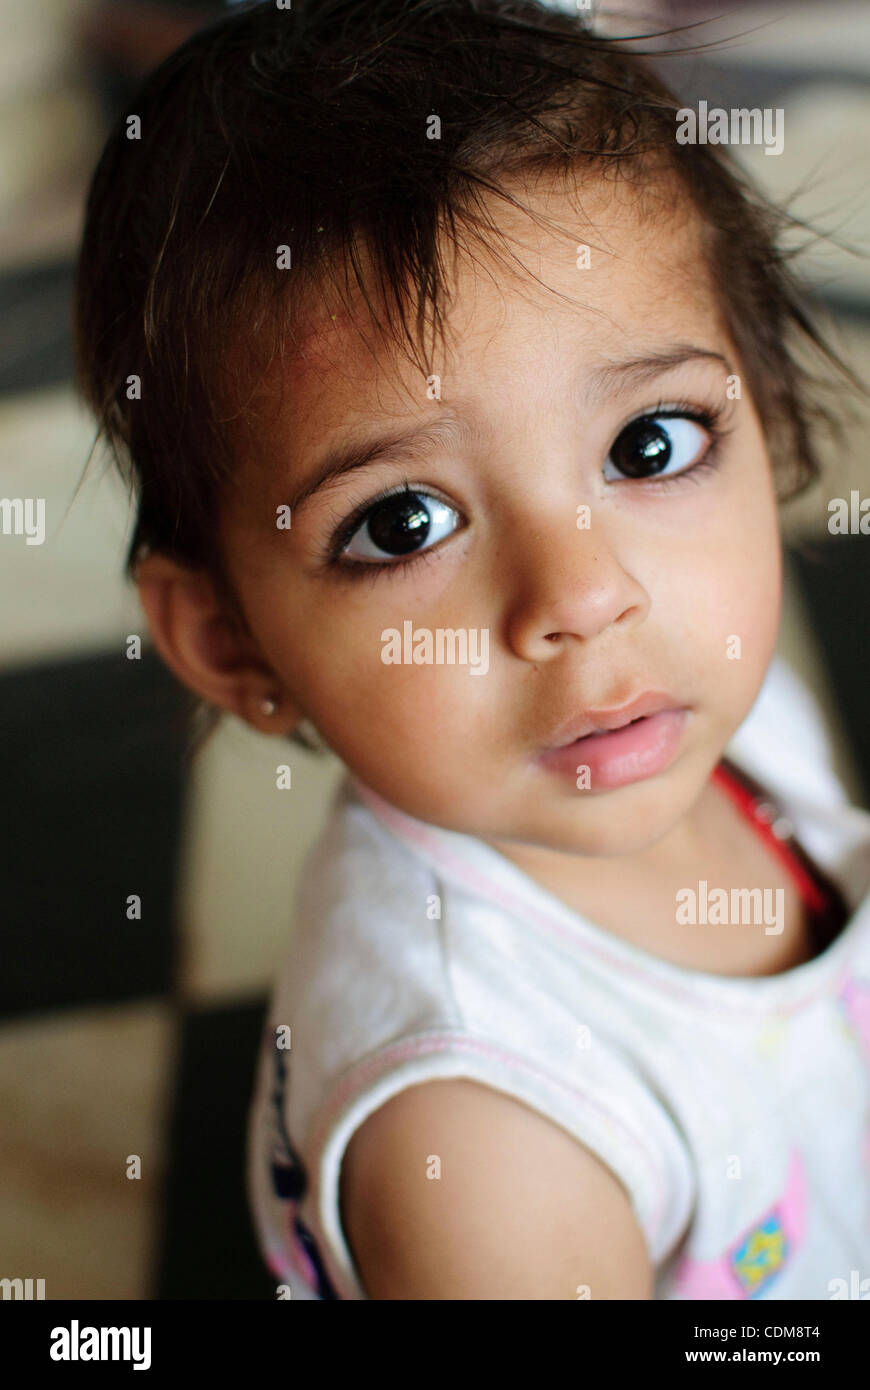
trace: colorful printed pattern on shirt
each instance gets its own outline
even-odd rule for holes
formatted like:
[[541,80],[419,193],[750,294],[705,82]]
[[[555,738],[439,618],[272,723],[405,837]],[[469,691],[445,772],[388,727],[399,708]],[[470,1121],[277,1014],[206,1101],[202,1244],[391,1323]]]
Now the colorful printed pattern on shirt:
[[298,1214],[298,1209],[307,1189],[307,1177],[303,1163],[291,1143],[284,1119],[284,1100],[288,1076],[284,1052],[273,1045],[274,1083],[271,1095],[272,1102],[273,1134],[271,1170],[272,1189],[277,1197],[288,1204],[287,1218],[294,1252],[294,1262],[300,1275],[323,1300],[339,1299],[328,1277],[314,1238]]
[[788,1253],[788,1244],[779,1213],[775,1212],[759,1224],[731,1254],[730,1259],[732,1268],[738,1281],[749,1297],[760,1293],[784,1264]]
[[793,1149],[784,1191],[777,1202],[759,1217],[720,1257],[709,1260],[683,1259],[674,1277],[681,1296],[687,1299],[747,1299],[762,1296],[794,1255],[802,1242],[806,1226],[807,1188],[804,1164],[799,1152]]

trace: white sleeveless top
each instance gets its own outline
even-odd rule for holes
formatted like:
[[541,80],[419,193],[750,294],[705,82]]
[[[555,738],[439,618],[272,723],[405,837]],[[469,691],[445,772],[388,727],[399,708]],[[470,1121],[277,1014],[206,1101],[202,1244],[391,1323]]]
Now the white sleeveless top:
[[258,1243],[283,1297],[366,1299],[338,1214],[339,1173],[346,1144],[364,1119],[401,1089],[431,1078],[469,1077],[524,1102],[576,1137],[607,1165],[628,1192],[655,1268],[655,1299],[852,1299],[870,1272],[870,814],[852,806],[831,765],[830,747],[814,697],[777,656],[750,713],[725,751],[728,758],[762,785],[793,825],[798,842],[841,892],[849,909],[848,923],[822,955],[782,974],[757,978],[718,977],[663,961],[582,918],[485,843],[408,817],[348,775],[339,787],[327,823],[303,870],[288,956],[271,1001],[261,1046],[248,1129],[248,1192]]

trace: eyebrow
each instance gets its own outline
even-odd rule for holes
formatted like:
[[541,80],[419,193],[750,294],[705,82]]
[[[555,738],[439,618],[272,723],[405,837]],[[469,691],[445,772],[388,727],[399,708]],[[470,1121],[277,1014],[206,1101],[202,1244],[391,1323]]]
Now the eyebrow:
[[405,461],[423,463],[437,452],[456,448],[466,443],[473,430],[454,411],[445,409],[443,414],[421,426],[417,424],[392,430],[366,441],[344,443],[331,450],[320,460],[308,482],[297,489],[289,500],[290,510],[298,510],[314,492],[343,476],[375,462]]
[[[328,451],[318,462],[309,480],[296,489],[287,500],[292,511],[297,510],[318,490],[346,475],[376,462],[406,461],[410,463],[424,463],[437,453],[462,447],[476,431],[450,408],[445,408],[441,415],[421,426],[416,424],[386,432],[367,440],[345,442]],[[583,397],[587,404],[601,403],[629,387],[640,385],[692,360],[708,360],[718,362],[731,375],[733,369],[727,358],[718,352],[690,345],[678,345],[670,350],[617,363],[607,363],[590,370]]]
[[733,374],[733,367],[724,355],[701,347],[680,344],[669,350],[648,356],[630,359],[620,363],[609,363],[593,369],[589,374],[589,382],[585,393],[587,402],[605,400],[629,386],[640,385],[690,361],[696,360],[717,362],[725,368],[728,374]]

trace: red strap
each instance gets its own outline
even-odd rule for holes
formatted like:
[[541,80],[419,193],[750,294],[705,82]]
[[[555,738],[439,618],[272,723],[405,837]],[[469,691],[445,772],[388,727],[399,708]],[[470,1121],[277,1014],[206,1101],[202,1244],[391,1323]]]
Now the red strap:
[[712,777],[732,799],[766,845],[784,864],[793,878],[805,903],[814,914],[822,915],[829,905],[827,896],[812,876],[792,852],[785,841],[774,834],[770,824],[757,815],[758,798],[720,763],[713,771]]

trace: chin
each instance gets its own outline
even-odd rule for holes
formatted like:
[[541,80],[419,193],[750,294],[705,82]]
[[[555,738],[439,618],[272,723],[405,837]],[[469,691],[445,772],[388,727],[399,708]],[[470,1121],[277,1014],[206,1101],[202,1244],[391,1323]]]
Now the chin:
[[633,800],[625,795],[643,784],[590,799],[579,816],[573,807],[566,816],[561,816],[549,842],[552,847],[583,855],[611,858],[624,857],[642,853],[668,835],[686,814],[687,806],[682,803],[676,804],[672,795],[664,797],[660,781],[650,796]]
[[624,821],[619,823],[611,821],[606,825],[590,823],[583,825],[560,818],[558,823],[547,825],[545,818],[526,829],[518,829],[496,838],[545,850],[594,858],[616,858],[641,853],[668,832],[672,823],[661,818],[653,825],[647,820],[641,825],[627,829]]
[[622,858],[640,854],[652,846],[669,831],[671,824],[663,824],[651,831],[647,828],[645,832],[634,834],[628,834],[623,830],[614,833],[585,837],[581,844],[575,834],[573,846],[566,844],[564,848],[577,854],[598,858]]

